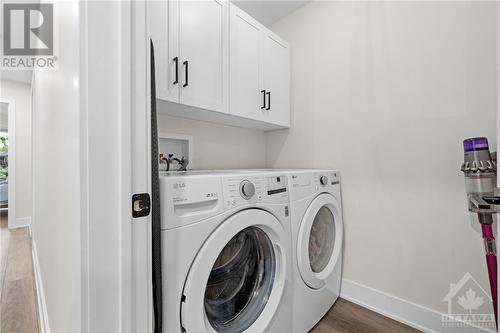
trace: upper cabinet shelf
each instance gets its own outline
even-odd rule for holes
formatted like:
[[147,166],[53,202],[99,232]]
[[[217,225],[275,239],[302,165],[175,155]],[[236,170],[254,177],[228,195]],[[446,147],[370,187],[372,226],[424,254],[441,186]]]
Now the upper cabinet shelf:
[[214,0],[196,1],[169,0],[149,2],[150,33],[155,47],[155,61],[158,110],[172,115],[239,126],[268,130],[290,127],[289,91],[290,71],[290,49],[288,44],[265,27],[236,6],[225,1]]

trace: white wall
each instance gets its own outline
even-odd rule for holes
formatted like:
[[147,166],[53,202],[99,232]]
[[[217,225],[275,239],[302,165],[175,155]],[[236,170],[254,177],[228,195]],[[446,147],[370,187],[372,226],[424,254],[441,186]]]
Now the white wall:
[[34,207],[33,220],[33,239],[36,250],[51,332],[80,332],[82,328],[81,318],[82,286],[80,230],[81,226],[80,209],[80,118],[78,85],[79,75],[79,57],[78,2],[55,2],[54,7],[54,15],[59,33],[58,70],[42,70],[35,72],[33,87],[33,158],[34,162],[33,179],[34,184],[33,193]]
[[265,135],[263,131],[235,127],[169,116],[164,114],[159,114],[158,121],[158,128],[159,132],[187,134],[193,135],[193,151],[194,149],[193,162],[196,169],[220,169],[243,168],[263,168],[266,164],[266,146]]
[[494,3],[454,2],[315,2],[300,9],[273,26],[273,30],[291,44],[291,98],[292,118],[291,129],[266,134],[268,167],[299,167],[338,168],[342,174],[345,227],[345,278],[440,312],[447,312],[446,304],[442,300],[448,291],[450,283],[455,283],[468,271],[489,291],[481,234],[469,223],[462,174],[459,169],[463,158],[462,139],[473,136],[487,135],[492,147],[496,147],[496,28]]
[[15,187],[15,211],[16,225],[19,226],[29,224],[32,214],[32,146],[31,109],[31,87],[29,84],[5,80],[0,80],[0,97],[14,101],[15,107],[15,127],[14,131],[15,135]]

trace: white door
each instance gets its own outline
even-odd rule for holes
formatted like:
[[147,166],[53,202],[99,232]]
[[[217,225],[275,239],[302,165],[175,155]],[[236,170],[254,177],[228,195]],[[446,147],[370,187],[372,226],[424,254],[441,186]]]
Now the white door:
[[319,289],[325,285],[325,279],[329,277],[333,272],[335,266],[341,255],[343,228],[340,206],[335,198],[329,194],[321,194],[311,203],[306,212],[301,223],[298,236],[297,251],[297,261],[300,274],[302,279],[310,288]]
[[153,306],[154,302],[152,283],[152,241],[151,237],[152,221],[151,215],[134,218],[129,208],[132,195],[138,193],[152,193],[151,172],[152,165],[151,126],[151,87],[150,48],[147,16],[150,2],[135,1],[130,3],[133,17],[131,32],[132,40],[129,46],[131,53],[131,63],[129,67],[124,64],[123,68],[130,68],[132,72],[130,76],[131,85],[124,85],[123,89],[129,88],[130,94],[124,94],[124,98],[134,94],[133,104],[128,105],[123,102],[123,114],[122,133],[123,147],[130,147],[123,156],[123,165],[128,167],[123,169],[122,179],[123,197],[123,217],[131,219],[123,224],[122,236],[123,256],[121,271],[124,281],[123,290],[131,290],[131,295],[123,299],[122,305],[124,310],[123,321],[130,323],[122,325],[123,331],[142,332],[152,332],[154,324],[153,317],[154,310]]
[[199,252],[192,265],[186,281],[181,302],[181,316],[182,326],[189,332],[264,332],[272,321],[277,308],[283,295],[286,270],[284,249],[281,244],[288,237],[278,220],[270,213],[256,209],[249,209],[237,213],[222,223],[209,238]]
[[164,100],[175,102],[179,101],[180,70],[179,47],[179,0],[169,0],[167,1],[152,1],[149,3],[150,27],[150,35],[154,45],[155,51],[156,87],[157,98]]
[[222,112],[227,111],[228,92],[228,7],[225,1],[207,0],[205,1],[180,1],[179,20],[180,56],[179,63],[181,75],[180,90],[180,102],[184,104]]
[[264,117],[268,122],[289,127],[290,122],[289,101],[289,95],[290,67],[289,63],[290,59],[290,53],[288,44],[272,33],[268,32],[263,36],[263,71],[264,83],[263,88],[266,92],[266,105],[265,109],[266,113]]
[[263,32],[263,28],[261,24],[233,4],[230,8],[230,82],[230,105],[229,112],[234,114],[252,119],[262,120],[265,107],[265,93],[262,88],[261,44]]

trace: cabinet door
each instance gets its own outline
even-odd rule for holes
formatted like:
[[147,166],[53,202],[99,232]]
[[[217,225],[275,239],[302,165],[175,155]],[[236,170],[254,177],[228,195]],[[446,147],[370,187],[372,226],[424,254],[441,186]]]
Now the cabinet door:
[[266,114],[264,118],[268,122],[289,127],[290,123],[289,91],[290,73],[290,52],[288,44],[272,33],[268,31],[263,38],[263,74],[264,82],[263,86],[266,91],[267,96],[266,105]]
[[187,105],[223,112],[227,111],[228,95],[228,4],[224,1],[207,0],[203,1],[180,1],[180,13],[179,20],[180,32],[179,36],[180,42],[180,63],[181,79],[180,102]]
[[240,9],[233,5],[230,6],[230,25],[229,29],[230,41],[230,51],[229,55],[230,59],[230,65],[229,69],[230,77],[230,103],[229,112],[233,114],[253,119],[262,120],[265,106],[263,101],[264,95],[261,91],[262,87],[261,42],[262,42],[263,26],[258,22]]
[[149,6],[150,28],[150,33],[155,49],[155,73],[157,98],[174,102],[179,102],[180,68],[178,27],[179,21],[179,0],[170,0],[166,1],[151,1]]

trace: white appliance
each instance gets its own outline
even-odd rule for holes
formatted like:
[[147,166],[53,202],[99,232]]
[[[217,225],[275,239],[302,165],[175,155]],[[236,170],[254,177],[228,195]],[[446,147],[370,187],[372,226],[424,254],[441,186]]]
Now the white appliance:
[[160,175],[161,216],[162,220],[163,332],[290,332],[292,328],[292,279],[289,198],[286,178],[283,173],[267,172],[213,172],[200,172],[165,173]]
[[340,292],[342,269],[343,235],[343,228],[340,183],[340,172],[329,170],[296,170],[287,172],[290,191],[290,202],[292,230],[292,247],[294,268],[293,309],[293,332],[307,332],[328,312],[339,296]]

